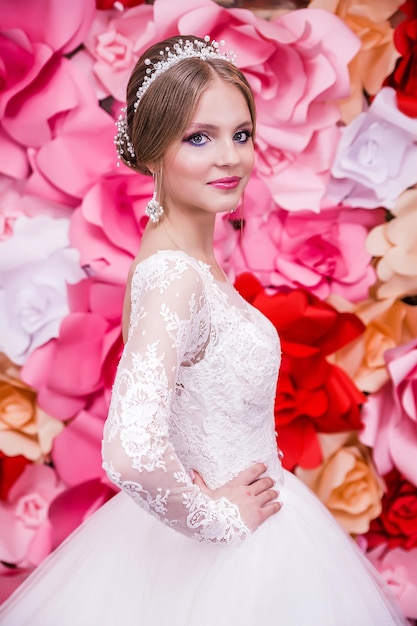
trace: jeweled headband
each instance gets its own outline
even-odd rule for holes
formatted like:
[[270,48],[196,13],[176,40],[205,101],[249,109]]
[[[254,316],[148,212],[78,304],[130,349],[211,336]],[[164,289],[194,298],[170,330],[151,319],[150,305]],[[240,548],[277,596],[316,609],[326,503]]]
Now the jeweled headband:
[[[171,47],[167,46],[160,51],[161,60],[154,63],[149,59],[145,59],[144,63],[148,66],[144,80],[136,93],[137,98],[134,104],[134,110],[136,111],[142,98],[152,83],[161,75],[178,62],[190,58],[200,58],[201,60],[214,59],[223,59],[235,64],[235,56],[232,51],[220,53],[219,48],[224,45],[224,41],[217,42],[206,35],[204,41],[196,40],[180,40]],[[123,108],[121,114],[116,122],[117,130],[114,142],[120,159],[124,154],[126,148],[132,158],[135,159],[135,151],[127,131],[127,126],[126,109]]]

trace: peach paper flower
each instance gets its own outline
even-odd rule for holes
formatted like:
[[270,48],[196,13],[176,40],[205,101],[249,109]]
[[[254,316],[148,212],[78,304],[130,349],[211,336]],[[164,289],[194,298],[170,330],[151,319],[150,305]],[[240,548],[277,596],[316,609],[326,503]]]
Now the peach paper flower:
[[417,336],[417,307],[402,302],[389,299],[377,301],[369,299],[355,306],[338,298],[330,298],[331,304],[339,311],[355,313],[365,325],[365,332],[349,344],[329,357],[331,361],[343,369],[355,382],[359,389],[365,392],[372,393],[378,390],[389,378],[384,356],[386,351],[407,343]]
[[401,298],[405,296],[417,294],[417,188],[413,188],[404,192],[398,199],[392,211],[394,218],[386,223],[375,227],[370,233],[367,240],[367,249],[369,253],[378,258],[376,265],[377,274],[379,281],[376,287],[376,292],[379,298]]
[[318,434],[323,455],[323,462],[317,469],[309,470],[298,468],[295,472],[302,481],[313,490],[330,511],[343,528],[349,533],[354,535],[367,532],[371,520],[377,517],[381,511],[381,501],[383,494],[383,484],[372,464],[369,454],[365,446],[359,444],[354,437],[348,433],[339,434]]
[[46,455],[51,451],[53,440],[63,428],[63,424],[40,409],[37,405],[35,392],[20,379],[19,370],[9,361],[5,355],[0,354],[0,450],[6,455],[12,457],[21,455],[32,461],[43,461]]
[[362,442],[372,448],[373,459],[380,474],[385,476],[394,466],[410,482],[417,486],[417,465],[416,461],[417,439],[417,340],[415,339],[404,345],[385,352],[386,366],[391,379],[378,392],[370,396],[362,409],[362,420],[365,428],[359,435]]
[[382,85],[385,78],[394,69],[395,61],[399,55],[394,46],[393,39],[393,29],[390,23],[389,19],[398,9],[403,0],[313,0],[309,3],[308,8],[321,8],[332,12],[342,19],[361,40],[361,48],[349,65],[349,70],[351,81],[351,96],[340,102],[344,121],[349,122],[364,110],[364,91],[371,95],[375,95]]

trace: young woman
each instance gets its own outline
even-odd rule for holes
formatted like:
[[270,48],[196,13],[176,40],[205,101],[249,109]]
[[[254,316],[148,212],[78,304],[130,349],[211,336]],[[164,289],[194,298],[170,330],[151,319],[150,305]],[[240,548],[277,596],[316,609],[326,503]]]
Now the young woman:
[[120,157],[134,169],[154,176],[155,193],[146,210],[150,218],[129,276],[123,315],[125,348],[117,372],[103,440],[103,464],[109,478],[122,489],[47,559],[0,611],[0,624],[11,626],[135,626],[308,626],[389,626],[407,623],[364,557],[311,492],[297,478],[282,469],[275,441],[273,410],[280,351],[279,340],[271,323],[243,300],[227,281],[213,253],[213,236],[216,214],[235,211],[251,173],[254,159],[255,110],[252,92],[244,76],[215,43],[190,37],[169,39],[149,49],[135,67],[128,87],[126,116],[119,120],[117,142]]

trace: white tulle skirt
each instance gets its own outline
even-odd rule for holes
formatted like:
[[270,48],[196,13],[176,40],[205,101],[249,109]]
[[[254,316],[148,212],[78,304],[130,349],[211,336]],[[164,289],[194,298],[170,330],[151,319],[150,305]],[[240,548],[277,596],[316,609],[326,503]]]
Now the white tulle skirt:
[[189,539],[164,526],[137,506],[123,493],[117,495],[96,513],[38,568],[0,609],[0,625],[5,626],[327,626],[387,626],[408,623],[396,607],[370,564],[321,504],[297,478],[286,471],[281,495],[284,505],[281,511],[262,526],[240,547],[202,544]]

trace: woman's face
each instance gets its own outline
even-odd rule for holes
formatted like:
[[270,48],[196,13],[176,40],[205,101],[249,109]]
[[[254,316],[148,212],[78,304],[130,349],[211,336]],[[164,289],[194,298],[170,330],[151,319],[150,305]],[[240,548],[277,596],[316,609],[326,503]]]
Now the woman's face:
[[169,211],[177,210],[185,213],[198,211],[213,214],[235,210],[249,178],[254,164],[254,147],[252,137],[253,127],[249,109],[243,95],[237,87],[220,79],[216,79],[200,97],[193,117],[182,138],[173,144],[168,150],[164,159],[162,170],[163,205]]

